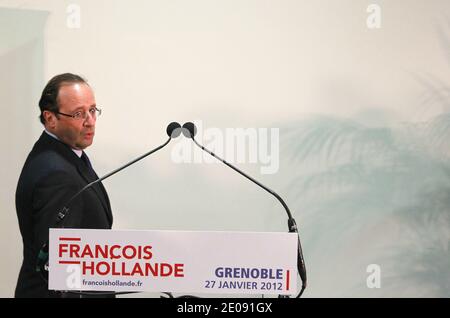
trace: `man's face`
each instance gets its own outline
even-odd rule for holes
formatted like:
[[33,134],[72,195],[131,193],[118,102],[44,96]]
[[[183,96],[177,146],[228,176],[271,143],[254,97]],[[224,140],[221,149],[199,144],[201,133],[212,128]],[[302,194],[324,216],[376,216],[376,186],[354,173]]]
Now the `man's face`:
[[96,106],[95,98],[91,89],[88,85],[81,83],[68,83],[60,87],[58,98],[59,112],[62,113],[72,115],[79,111],[86,112],[88,116],[84,119],[76,119],[61,115],[55,116],[49,121],[50,131],[54,134],[62,141],[74,149],[82,150],[91,145],[93,141],[95,130],[96,118],[89,114],[89,110]]

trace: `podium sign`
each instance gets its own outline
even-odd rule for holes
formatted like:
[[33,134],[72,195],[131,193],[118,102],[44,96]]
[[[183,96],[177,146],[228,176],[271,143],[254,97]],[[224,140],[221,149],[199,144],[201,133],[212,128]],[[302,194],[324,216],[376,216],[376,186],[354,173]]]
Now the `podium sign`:
[[297,293],[297,249],[298,239],[295,233],[223,232],[180,231],[92,230],[84,229],[50,229],[49,262],[49,290],[114,291],[133,291],[226,294],[274,294],[291,295]]

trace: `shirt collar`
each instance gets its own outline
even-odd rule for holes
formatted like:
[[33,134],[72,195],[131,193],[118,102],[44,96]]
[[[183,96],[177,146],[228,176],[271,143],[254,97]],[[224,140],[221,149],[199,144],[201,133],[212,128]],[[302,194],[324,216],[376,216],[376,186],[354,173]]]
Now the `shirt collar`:
[[[71,148],[72,151],[80,158],[81,158],[83,151],[81,150]],[[60,140],[59,139],[57,136],[50,132],[46,129],[45,128],[45,132],[50,136],[56,139],[56,140]]]

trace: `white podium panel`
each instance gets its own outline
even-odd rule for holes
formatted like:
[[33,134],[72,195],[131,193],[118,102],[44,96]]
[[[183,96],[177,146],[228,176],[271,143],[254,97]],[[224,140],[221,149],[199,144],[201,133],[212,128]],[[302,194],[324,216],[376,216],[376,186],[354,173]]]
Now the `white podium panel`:
[[291,295],[297,293],[297,250],[298,238],[295,233],[222,232],[182,231],[93,230],[78,229],[50,229],[49,262],[49,290],[123,291],[173,292],[186,293],[274,294]]

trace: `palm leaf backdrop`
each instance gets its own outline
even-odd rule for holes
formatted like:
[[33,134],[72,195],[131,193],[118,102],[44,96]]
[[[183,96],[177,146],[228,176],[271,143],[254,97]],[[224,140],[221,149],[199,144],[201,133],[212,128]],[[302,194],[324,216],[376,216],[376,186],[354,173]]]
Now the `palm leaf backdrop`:
[[[414,121],[401,123],[396,126],[369,127],[351,118],[344,119],[330,116],[314,116],[281,127],[281,158],[289,158],[281,163],[290,167],[289,183],[285,186],[293,204],[293,210],[301,225],[305,255],[310,274],[310,296],[411,296],[450,297],[450,84],[431,75],[414,76],[423,89],[423,96],[419,102],[420,115]],[[368,275],[365,270],[370,263],[380,264],[382,271],[382,289],[372,290],[367,288],[365,279]],[[438,34],[445,45],[447,57],[450,65],[450,54],[448,32]],[[440,111],[422,121],[431,107]]]

